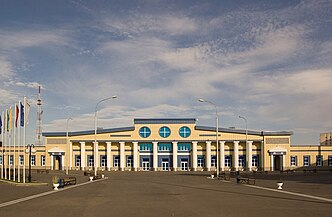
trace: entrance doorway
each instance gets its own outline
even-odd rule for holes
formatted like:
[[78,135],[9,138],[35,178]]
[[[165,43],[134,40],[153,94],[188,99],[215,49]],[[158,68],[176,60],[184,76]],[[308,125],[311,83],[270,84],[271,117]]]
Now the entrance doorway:
[[150,162],[148,161],[143,161],[142,163],[142,167],[143,171],[149,171],[150,169]]
[[164,171],[168,171],[169,169],[169,164],[168,160],[163,160],[162,163],[162,170]]
[[181,170],[183,171],[187,171],[188,169],[188,161],[186,160],[182,160],[181,163]]
[[54,155],[54,169],[57,170],[62,170],[62,156],[60,155]]
[[274,171],[281,171],[283,170],[282,159],[283,155],[275,155],[274,158]]

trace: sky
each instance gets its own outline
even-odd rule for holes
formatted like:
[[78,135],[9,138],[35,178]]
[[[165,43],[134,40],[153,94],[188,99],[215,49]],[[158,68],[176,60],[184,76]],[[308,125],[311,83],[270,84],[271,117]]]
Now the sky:
[[35,142],[38,85],[42,87],[43,117],[43,132],[66,131],[67,118],[72,118],[68,123],[69,131],[94,130],[94,113],[97,102],[117,94],[117,99],[105,101],[98,106],[98,127],[111,128],[133,126],[133,118],[198,118],[197,125],[215,126],[215,108],[207,103],[199,103],[198,99],[203,98],[216,104],[219,116],[219,127],[245,129],[245,122],[238,115],[246,117],[249,129],[263,131],[294,131],[291,144],[319,144],[319,133],[332,131],[332,0],[303,1],[297,0],[221,0],[215,1],[159,0],[57,0],[53,1],[37,0],[0,0],[0,112],[27,96],[31,106],[28,129],[28,142]]

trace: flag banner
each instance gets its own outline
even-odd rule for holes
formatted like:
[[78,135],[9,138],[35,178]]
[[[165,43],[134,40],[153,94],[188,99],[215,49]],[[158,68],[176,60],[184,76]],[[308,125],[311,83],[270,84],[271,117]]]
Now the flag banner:
[[26,108],[26,114],[25,118],[26,116],[25,124],[27,125],[29,123],[29,119],[28,116],[29,118],[30,104],[28,102],[27,98],[26,100],[26,106],[25,104]]
[[9,131],[13,130],[12,129],[13,121],[12,122],[13,118],[12,120],[13,115],[13,111],[11,106],[10,108],[9,113]]
[[10,111],[6,110],[6,131],[9,132],[9,112]]
[[18,105],[14,106],[16,107],[15,112],[15,128],[19,127],[18,126],[18,121],[19,113],[19,109]]
[[24,125],[24,107],[21,101],[20,103],[20,109],[21,111],[20,116],[21,114],[20,119],[20,126],[23,127]]
[[0,113],[0,134],[2,134],[2,117]]

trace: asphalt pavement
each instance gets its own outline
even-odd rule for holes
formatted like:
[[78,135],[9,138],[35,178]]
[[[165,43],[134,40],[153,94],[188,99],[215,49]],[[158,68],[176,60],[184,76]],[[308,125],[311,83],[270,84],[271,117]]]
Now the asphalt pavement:
[[[80,171],[70,171],[69,176],[77,177],[78,185],[71,187],[66,187],[62,190],[57,192],[52,190],[51,179],[53,175],[67,176],[62,172],[53,172],[49,174],[39,174],[33,173],[33,180],[40,183],[48,183],[48,185],[32,186],[16,186],[5,183],[0,183],[0,206],[6,202],[10,204],[5,206],[0,208],[0,217],[39,216],[81,216],[159,216],[223,216],[227,217],[248,216],[310,216],[330,216],[332,212],[332,196],[332,172],[326,172],[305,175],[301,173],[289,174],[255,174],[256,184],[259,188],[253,188],[243,184],[237,184],[233,176],[229,182],[208,178],[210,173],[204,172],[105,172],[107,179],[89,182],[87,177]],[[279,179],[284,182],[283,190],[279,191],[267,190],[277,188],[276,183]],[[16,203],[10,203],[11,201],[33,195],[38,197]],[[299,195],[281,193],[281,191],[298,193]],[[318,199],[311,198],[306,196],[316,196]],[[46,195],[38,195],[46,192]],[[318,198],[328,199],[323,200]]]

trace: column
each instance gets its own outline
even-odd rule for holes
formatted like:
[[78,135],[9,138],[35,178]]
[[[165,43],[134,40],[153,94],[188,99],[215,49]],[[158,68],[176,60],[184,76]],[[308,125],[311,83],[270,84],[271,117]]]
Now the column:
[[211,169],[211,141],[206,141],[206,167],[207,171],[210,171]]
[[153,170],[156,171],[157,171],[158,167],[158,142],[152,142],[153,144]]
[[73,153],[72,146],[72,142],[70,142],[69,145],[69,169],[72,170],[72,157]]
[[123,171],[124,171],[125,167],[125,142],[119,142],[120,144],[120,170]]
[[80,142],[81,146],[81,169],[84,170],[86,166],[86,163],[85,158],[86,160],[85,155],[85,142]]
[[133,142],[133,163],[134,171],[137,171],[138,169],[138,142]]
[[192,145],[193,149],[192,154],[192,163],[193,171],[197,171],[197,146],[198,142],[196,141],[192,141]]
[[253,141],[247,141],[246,146],[246,153],[247,167],[249,171],[252,171],[252,147]]
[[178,148],[177,146],[178,142],[172,142],[173,146],[173,170],[176,171],[177,171],[177,152]]
[[234,144],[234,167],[235,171],[238,171],[238,167],[240,166],[238,166],[239,158],[238,149],[239,141],[235,141],[233,142]]
[[225,169],[225,141],[221,141],[219,142],[220,144],[220,167],[221,171],[224,171]]
[[107,148],[106,146],[107,160],[107,170],[110,171],[111,169],[112,162],[111,158],[112,160],[111,153],[111,142],[106,142]]
[[280,155],[281,159],[282,157],[281,161],[281,165],[280,169],[281,171],[285,170],[285,159],[286,155]]
[[[51,155],[51,170],[54,170],[54,157],[55,156]],[[25,169],[24,171],[25,168],[23,168],[23,173],[25,173]],[[3,162],[4,162],[4,161],[3,160]]]
[[261,167],[262,171],[265,171],[265,164],[264,160],[265,156],[264,147],[264,141],[261,141],[261,159],[259,161],[259,167]]
[[94,146],[94,168],[95,166],[98,170],[99,164],[99,157],[98,146],[98,142],[93,142]]
[[270,171],[274,171],[274,156],[272,153],[270,156]]
[[64,161],[65,155],[62,154],[61,157],[61,163],[62,167],[61,165],[62,168],[61,168],[64,172],[65,169],[64,164],[65,166]]

